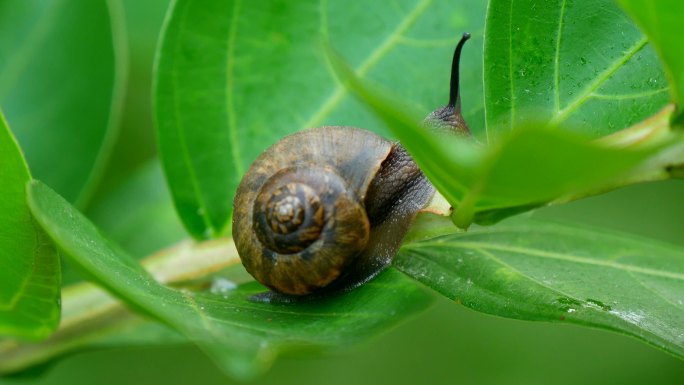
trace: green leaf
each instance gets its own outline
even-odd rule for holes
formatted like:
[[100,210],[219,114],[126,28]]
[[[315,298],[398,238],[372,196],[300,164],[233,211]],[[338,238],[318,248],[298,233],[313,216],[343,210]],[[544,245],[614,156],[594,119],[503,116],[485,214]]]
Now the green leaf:
[[321,48],[321,41],[329,40],[348,57],[360,77],[373,79],[392,88],[397,94],[410,100],[424,114],[447,102],[452,49],[463,31],[473,32],[474,36],[464,55],[463,74],[463,106],[466,117],[477,132],[482,132],[483,123],[481,47],[485,2],[478,0],[454,2],[447,0],[401,0],[388,5],[383,2],[339,2],[312,0],[299,1],[277,0],[250,2],[240,1],[178,0],[169,14],[157,58],[156,91],[156,117],[161,157],[177,209],[186,227],[195,238],[202,238],[225,233],[237,184],[251,162],[266,148],[287,134],[306,128],[324,125],[346,125],[366,128],[384,134],[388,133],[373,115],[361,109],[332,75]]
[[490,138],[530,121],[543,123],[548,122],[597,137],[625,128],[651,115],[663,107],[668,99],[668,87],[660,62],[645,37],[612,0],[584,1],[573,0],[535,1],[491,0],[488,8],[484,54],[484,76],[487,131]]
[[[657,1],[639,0],[617,0],[620,4],[639,25],[645,32],[650,42],[658,53],[664,64],[667,76],[671,85],[670,92],[673,101],[681,106],[684,95],[684,56],[682,52],[684,47],[681,38],[684,33],[684,26],[681,22],[684,18],[684,6],[678,0],[661,0]],[[674,122],[681,124],[683,115],[681,107],[673,118]]]
[[[68,354],[96,348],[116,346],[175,344],[188,341],[175,331],[153,319],[134,314],[122,302],[99,286],[84,281],[62,288],[62,315],[59,327],[50,337],[38,343],[29,343],[12,340],[0,340],[0,374],[14,373],[42,363],[52,362]],[[141,261],[141,265],[159,282],[177,287],[208,287],[212,290],[221,290],[232,282],[236,284],[253,281],[243,268],[232,240],[228,238],[201,243],[183,242],[170,248],[158,251]]]
[[0,35],[0,104],[22,148],[34,176],[45,181],[72,202],[84,206],[106,162],[112,142],[116,138],[117,120],[122,100],[126,64],[119,4],[117,0],[104,1],[80,0],[65,1],[53,0],[0,1],[0,23],[3,31]]
[[381,331],[412,313],[424,309],[431,298],[410,280],[393,270],[388,271],[373,281],[350,293],[325,300],[286,305],[254,303],[248,297],[265,289],[254,282],[233,288],[226,286],[220,291],[195,293],[185,290],[175,290],[158,283],[134,260],[123,252],[112,242],[104,238],[99,230],[62,198],[40,182],[34,182],[28,191],[29,203],[36,218],[67,255],[96,281],[137,309],[168,324],[196,343],[215,359],[221,368],[238,377],[251,377],[268,366],[278,352],[292,349],[333,347],[348,344]]
[[684,149],[678,136],[670,134],[655,135],[653,142],[628,142],[623,137],[598,142],[573,132],[531,125],[504,135],[485,148],[471,139],[453,135],[450,137],[433,132],[417,123],[416,114],[406,104],[389,97],[361,81],[337,53],[327,50],[333,68],[352,91],[386,122],[407,149],[430,180],[454,208],[454,222],[463,229],[472,223],[490,224],[513,214],[529,210],[557,199],[580,196],[618,186],[630,181],[668,177],[665,167],[669,164],[680,164],[684,158]]
[[656,157],[667,146],[661,145],[635,149],[618,148],[591,141],[584,137],[562,130],[550,130],[546,128],[529,128],[522,130],[517,130],[489,149],[485,161],[480,167],[477,173],[478,177],[457,209],[456,217],[463,220],[463,224],[470,223],[469,213],[473,213],[475,221],[479,223],[491,223],[510,215],[511,211],[526,210],[569,195],[581,195],[621,184],[622,180],[631,177],[631,173],[651,159]]
[[684,252],[681,248],[647,239],[595,229],[589,229],[532,221],[513,221],[486,229],[481,228],[464,234],[449,235],[407,245],[401,250],[393,266],[444,295],[475,310],[500,316],[528,320],[573,323],[606,329],[630,335],[684,359]]
[[158,160],[154,159],[144,164],[101,200],[89,208],[87,212],[89,218],[113,240],[123,247],[127,252],[137,258],[141,258],[180,241],[186,237],[186,233],[178,219]]
[[29,171],[17,144],[0,111],[0,278],[0,335],[16,336],[31,339],[39,339],[47,337],[58,325],[60,316],[60,269],[57,252],[49,239],[33,220],[25,199],[27,182],[31,179]]
[[[186,238],[186,233],[177,216],[158,160],[154,159],[143,165],[119,185],[101,199],[91,205],[86,212],[88,216],[93,222],[97,226],[128,253],[138,259],[154,253]],[[82,277],[77,270],[72,268],[70,264],[66,263],[62,265],[63,284],[67,284],[82,281]]]

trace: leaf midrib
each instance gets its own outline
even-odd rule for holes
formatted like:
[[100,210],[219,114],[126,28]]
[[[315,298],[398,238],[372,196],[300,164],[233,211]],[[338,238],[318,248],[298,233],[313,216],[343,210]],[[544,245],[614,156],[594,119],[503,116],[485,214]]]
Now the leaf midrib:
[[[554,100],[553,113],[549,123],[553,125],[557,125],[562,123],[575,111],[583,105],[594,96],[594,92],[602,85],[616,72],[647,44],[647,39],[644,35],[625,51],[623,55],[617,58],[571,101],[565,107],[561,108],[560,103],[560,61],[562,32],[566,7],[566,0],[563,0],[560,7],[558,28],[555,39],[556,44],[553,64],[554,68]],[[514,0],[510,0],[509,4],[510,6],[508,14],[508,61],[509,101],[510,105],[509,112],[509,128],[511,131],[514,127],[516,111],[515,100],[516,100],[514,79],[513,72],[513,26]],[[489,134],[489,130],[485,131]]]
[[627,272],[634,281],[635,281],[646,290],[654,294],[654,295],[670,305],[680,310],[684,310],[684,304],[678,304],[666,297],[661,293],[650,285],[644,282],[631,272]]
[[524,278],[552,292],[570,299],[576,301],[581,304],[585,304],[585,301],[575,296],[561,290],[557,288],[554,288],[528,274],[524,273],[520,270],[502,260],[492,253],[488,251],[481,248],[475,248],[474,251],[478,252],[483,256],[514,272]]
[[[23,297],[29,282],[35,274],[38,247],[36,233],[40,230],[25,205],[19,209],[25,211],[24,216],[29,218],[33,231],[32,236],[33,244],[31,256],[32,258],[29,273],[22,276],[20,269],[16,274],[20,276],[21,282],[16,292],[9,300],[4,303],[0,303],[0,310],[9,310],[15,308],[19,300]],[[10,158],[15,157],[21,158],[18,161],[20,168],[15,170],[20,182],[24,183],[32,178],[28,165],[21,155],[21,148],[16,138],[11,132],[0,107],[0,134],[7,142],[8,155]],[[6,266],[14,270],[12,266]]]
[[447,247],[454,248],[479,249],[501,251],[523,254],[543,258],[547,258],[582,264],[612,268],[623,271],[652,276],[668,278],[684,281],[684,274],[672,272],[664,271],[611,261],[606,261],[582,257],[574,255],[547,251],[523,247],[510,246],[492,243],[476,242],[448,241],[444,242],[420,242],[404,246],[409,249],[418,249],[422,247],[435,247],[442,248]]

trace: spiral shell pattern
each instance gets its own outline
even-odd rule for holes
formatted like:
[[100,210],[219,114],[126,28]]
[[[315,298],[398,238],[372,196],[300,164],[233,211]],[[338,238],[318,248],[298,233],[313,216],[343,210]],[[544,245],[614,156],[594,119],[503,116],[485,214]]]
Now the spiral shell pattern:
[[364,206],[364,199],[368,186],[392,147],[391,143],[374,134],[346,127],[327,127],[303,131],[285,138],[277,143],[256,160],[240,184],[234,203],[233,236],[243,264],[248,272],[264,285],[280,293],[298,295],[313,293],[348,273],[348,267],[354,264],[367,246],[371,233],[371,225]]
[[324,286],[339,277],[345,266],[351,263],[368,242],[370,225],[364,209],[353,192],[346,187],[343,179],[335,174],[334,170],[316,167],[294,167],[281,170],[266,181],[256,196],[252,212],[253,231],[259,241],[251,254],[257,258],[242,261],[248,271],[265,285],[287,294],[303,294]]
[[296,172],[296,170],[288,170],[271,179],[259,194],[253,209],[254,227],[258,238],[268,249],[281,254],[292,254],[300,252],[306,249],[321,235],[325,222],[325,209],[316,191],[308,185],[300,182],[287,181],[290,177],[287,172]]

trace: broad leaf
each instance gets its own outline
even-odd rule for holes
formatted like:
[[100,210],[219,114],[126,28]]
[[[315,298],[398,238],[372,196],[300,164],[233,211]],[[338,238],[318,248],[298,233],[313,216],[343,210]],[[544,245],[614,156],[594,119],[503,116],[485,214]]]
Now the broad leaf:
[[[645,32],[649,40],[663,61],[667,76],[671,85],[670,93],[674,102],[681,106],[684,96],[684,61],[682,37],[684,33],[684,26],[681,22],[684,18],[684,5],[678,0],[660,0],[656,1],[642,0],[617,0],[636,21]],[[683,115],[681,107],[674,119],[675,123],[681,124]]]
[[99,283],[140,311],[168,324],[196,343],[215,359],[221,368],[238,377],[250,377],[267,367],[278,352],[291,349],[331,347],[348,344],[383,330],[410,314],[425,308],[431,298],[410,280],[393,270],[388,271],[373,281],[350,293],[325,300],[288,305],[281,305],[251,302],[248,297],[265,289],[254,282],[236,287],[225,286],[221,291],[195,293],[185,290],[177,290],[164,286],[153,279],[139,264],[112,242],[104,238],[92,224],[62,198],[40,182],[34,182],[29,189],[29,203],[36,218],[68,256]]
[[30,178],[30,173],[15,140],[0,113],[0,335],[17,336],[32,339],[46,338],[58,325],[60,314],[60,278],[59,259],[55,248],[48,238],[34,221],[26,203],[26,185]]
[[[155,159],[143,165],[119,185],[101,199],[89,207],[86,213],[91,220],[105,233],[131,255],[138,259],[146,256],[180,241],[186,237],[186,233],[179,221],[173,206],[161,169],[159,162]],[[81,275],[67,263],[62,268],[64,285],[82,280]]]
[[484,54],[484,77],[487,133],[492,137],[529,122],[561,124],[565,127],[597,137],[625,128],[651,115],[663,107],[668,99],[668,86],[658,58],[644,36],[613,0],[584,1],[574,0],[533,1],[491,0],[488,8]]
[[112,142],[115,137],[125,76],[125,47],[118,46],[123,43],[118,0],[101,1],[83,0],[23,0],[19,1],[0,1],[0,104],[25,154],[34,176],[45,181],[72,202],[84,205],[106,162]]
[[[490,224],[513,214],[531,209],[557,199],[580,196],[618,186],[637,180],[665,178],[669,175],[665,170],[668,165],[684,163],[684,144],[675,134],[655,135],[651,143],[627,138],[615,138],[600,142],[572,132],[531,125],[502,136],[485,147],[468,138],[453,135],[449,137],[432,132],[417,123],[416,115],[406,104],[389,97],[360,80],[337,53],[328,51],[333,68],[352,91],[386,122],[435,186],[454,207],[454,222],[464,228],[473,223]],[[661,122],[671,111],[666,109],[656,122]]]
[[311,0],[300,1],[274,0],[251,2],[240,1],[178,0],[169,15],[157,59],[156,116],[161,157],[177,209],[187,229],[198,239],[226,232],[233,196],[240,178],[258,154],[287,134],[306,128],[324,125],[343,125],[367,128],[383,134],[387,133],[375,118],[359,106],[336,81],[321,49],[321,41],[330,41],[349,58],[359,76],[379,81],[410,101],[425,114],[447,102],[451,55],[460,35],[467,30],[475,34],[464,53],[462,89],[465,116],[478,133],[483,126],[482,101],[481,49],[485,2],[478,0],[454,2],[446,0],[401,0],[388,4],[358,0],[339,2]]
[[529,320],[573,323],[602,328],[630,335],[684,359],[684,251],[674,246],[625,234],[532,221],[513,221],[491,228],[474,230],[467,233],[443,236],[403,246],[393,266],[446,296],[476,310],[505,317]]

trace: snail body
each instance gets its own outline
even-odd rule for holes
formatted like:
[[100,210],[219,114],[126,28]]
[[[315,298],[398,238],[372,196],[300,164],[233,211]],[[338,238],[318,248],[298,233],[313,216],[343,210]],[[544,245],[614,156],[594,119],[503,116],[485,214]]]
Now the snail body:
[[[370,280],[390,264],[417,212],[426,206],[436,191],[405,149],[397,142],[390,141],[363,129],[340,126],[327,126],[302,131],[288,136],[272,146],[256,159],[240,183],[234,200],[233,237],[243,264],[248,272],[258,281],[280,295],[299,296],[350,289]],[[470,35],[465,34],[455,51],[449,104],[437,110],[427,117],[425,125],[436,130],[449,130],[459,135],[469,132],[460,114],[458,91],[458,59],[463,44]]]

